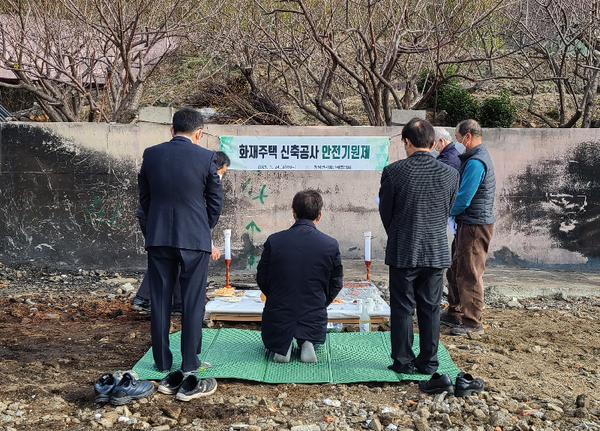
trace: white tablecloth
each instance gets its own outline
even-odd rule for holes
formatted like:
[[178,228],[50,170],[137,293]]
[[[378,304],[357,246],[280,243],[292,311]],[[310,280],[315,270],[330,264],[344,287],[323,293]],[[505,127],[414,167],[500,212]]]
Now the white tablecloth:
[[[216,297],[206,304],[206,319],[213,313],[262,314],[264,303],[260,298],[260,290],[247,290],[238,302],[228,302],[226,297]],[[356,303],[348,300],[343,303],[332,303],[327,310],[329,319],[352,318],[356,318],[360,317],[360,311]],[[388,304],[379,297],[373,299],[380,299],[381,307],[379,310],[375,309],[368,312],[370,316],[378,316],[390,318],[390,308]]]

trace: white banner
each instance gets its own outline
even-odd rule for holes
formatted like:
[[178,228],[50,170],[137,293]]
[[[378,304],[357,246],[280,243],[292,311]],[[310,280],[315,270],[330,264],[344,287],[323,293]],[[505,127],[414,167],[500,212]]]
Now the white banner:
[[388,161],[389,137],[290,137],[220,136],[221,150],[229,156],[231,163],[229,169],[241,170],[381,170],[386,166]]

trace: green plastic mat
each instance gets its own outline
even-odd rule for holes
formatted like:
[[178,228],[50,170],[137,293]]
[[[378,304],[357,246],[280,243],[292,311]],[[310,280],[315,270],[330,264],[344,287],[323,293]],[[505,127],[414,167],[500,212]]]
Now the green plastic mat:
[[[324,383],[328,382],[349,383],[374,381],[383,382],[396,382],[402,380],[416,380],[429,379],[428,375],[416,374],[408,375],[395,373],[386,368],[391,362],[390,332],[348,333],[328,333],[326,343],[316,351],[318,362],[309,364],[301,363],[299,357],[299,350],[294,343],[291,362],[284,364],[272,362],[273,353],[266,350],[262,342],[260,331],[225,328],[222,329],[203,329],[202,351],[200,359],[211,364],[211,368],[200,373],[199,377],[229,378],[258,381],[268,383]],[[133,368],[142,380],[159,380],[166,375],[155,369],[151,348]],[[454,381],[459,370],[453,362],[445,348],[440,344],[438,348],[438,357],[440,364],[437,373],[448,373]],[[173,370],[179,369],[181,364],[180,343],[180,332],[170,335],[170,344],[173,355]],[[419,344],[419,337],[416,333],[412,349],[418,354]]]

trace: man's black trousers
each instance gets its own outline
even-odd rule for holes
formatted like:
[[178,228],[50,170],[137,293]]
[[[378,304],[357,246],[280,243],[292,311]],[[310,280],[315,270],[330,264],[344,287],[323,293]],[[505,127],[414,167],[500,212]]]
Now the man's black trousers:
[[172,356],[169,346],[169,335],[171,311],[171,301],[178,271],[181,268],[179,280],[181,286],[182,304],[182,322],[181,347],[182,361],[181,370],[187,372],[196,370],[200,365],[200,361],[197,355],[201,352],[202,332],[202,323],[204,318],[207,275],[210,253],[204,251],[181,249],[169,247],[148,247],[148,273],[150,285],[151,303],[151,328],[153,355],[156,367],[160,370],[169,370],[172,365]]
[[[437,354],[439,340],[440,322],[439,318],[441,297],[443,286],[443,269],[433,268],[397,268],[389,266],[391,317],[391,338],[393,366],[395,371],[410,374],[416,367],[419,372],[425,374],[433,374],[437,369],[439,364]],[[416,307],[417,312],[420,341],[420,354],[415,358],[412,348],[413,344],[413,323],[412,318]]]

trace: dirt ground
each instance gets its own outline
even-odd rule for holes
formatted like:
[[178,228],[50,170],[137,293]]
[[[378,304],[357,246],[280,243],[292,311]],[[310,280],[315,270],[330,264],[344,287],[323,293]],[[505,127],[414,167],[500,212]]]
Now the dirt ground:
[[[142,274],[127,275],[99,272],[60,273],[36,268],[14,269],[0,266],[0,388],[0,430],[125,428],[146,429],[262,430],[361,429],[367,427],[378,429],[375,423],[366,424],[389,406],[406,409],[408,414],[430,396],[419,393],[417,386],[410,382],[396,384],[378,383],[341,385],[331,384],[313,385],[291,384],[270,385],[236,380],[219,380],[218,393],[208,398],[180,404],[167,396],[155,393],[147,399],[132,403],[125,409],[95,404],[93,384],[102,373],[131,368],[151,346],[149,314],[130,311],[129,300]],[[525,403],[535,410],[536,405],[550,399],[563,406],[560,426],[551,426],[539,419],[519,428],[516,423],[527,415],[523,411],[503,405],[513,416],[515,424],[498,427],[488,418],[454,417],[455,429],[492,430],[578,429],[578,423],[595,424],[599,396],[600,300],[590,298],[572,298],[560,295],[519,300],[496,298],[485,309],[485,334],[471,337],[453,337],[444,331],[441,339],[459,368],[485,380],[487,395],[483,400],[488,404]],[[387,419],[380,414],[377,421],[390,429],[439,429],[433,424],[428,428],[420,428],[417,420]],[[576,396],[586,394],[586,417],[568,414],[569,405],[575,407]],[[357,406],[340,410],[322,403],[328,398]],[[224,326],[260,329],[258,324],[218,324]],[[208,288],[220,287],[219,280],[213,279]],[[137,420],[119,422],[118,417],[133,417]],[[179,328],[179,317],[174,317],[173,331]],[[386,287],[377,281],[385,296]]]

